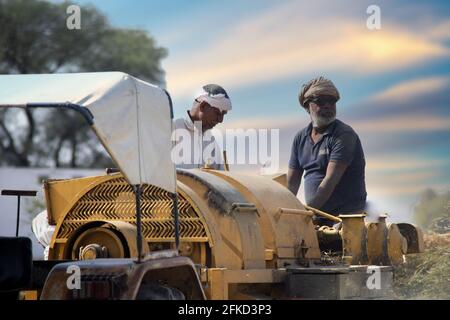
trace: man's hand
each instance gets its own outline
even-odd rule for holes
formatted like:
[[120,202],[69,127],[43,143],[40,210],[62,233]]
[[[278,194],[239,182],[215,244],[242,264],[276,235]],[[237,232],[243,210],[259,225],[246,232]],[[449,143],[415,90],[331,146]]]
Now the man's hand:
[[[338,162],[330,161],[328,164],[325,178],[324,178],[319,186],[315,196],[313,200],[308,205],[314,208],[319,209],[325,204],[333,192],[335,188],[339,182],[348,166],[348,165],[342,162]],[[288,182],[289,180],[289,174],[288,176]]]
[[288,188],[296,197],[301,183],[301,179],[303,174],[303,170],[289,168],[288,170],[287,177]]

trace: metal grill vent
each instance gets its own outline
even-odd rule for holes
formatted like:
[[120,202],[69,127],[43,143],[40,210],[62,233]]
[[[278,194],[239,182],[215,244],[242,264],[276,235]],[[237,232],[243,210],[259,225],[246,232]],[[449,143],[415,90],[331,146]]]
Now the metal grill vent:
[[[116,178],[103,183],[93,188],[81,198],[67,215],[58,234],[58,240],[65,242],[74,231],[87,222],[99,220],[124,221],[135,225],[135,197],[131,187],[124,178]],[[170,193],[158,187],[146,185],[143,189],[141,202],[142,210],[142,232],[147,242],[174,242],[173,202]],[[182,196],[178,194],[178,203],[180,218],[180,231],[181,241],[204,242],[208,241],[204,225],[188,201]]]

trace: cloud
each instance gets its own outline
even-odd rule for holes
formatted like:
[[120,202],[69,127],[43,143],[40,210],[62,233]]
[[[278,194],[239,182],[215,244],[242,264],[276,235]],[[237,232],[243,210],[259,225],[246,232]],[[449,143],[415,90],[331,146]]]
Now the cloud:
[[384,197],[391,200],[391,201],[395,201],[397,196],[417,196],[427,188],[432,188],[439,191],[443,191],[450,190],[450,183],[432,183],[432,182],[420,185],[416,184],[411,184],[405,183],[401,185],[397,185],[389,187],[387,182],[378,184],[367,181],[367,187],[368,193],[371,197],[376,198]]
[[414,66],[437,58],[450,56],[450,50],[438,39],[429,37],[426,31],[422,34],[404,29],[399,25],[384,23],[381,30],[374,32],[367,29],[364,21],[350,17],[334,18],[327,16],[320,18],[307,16],[297,2],[289,2],[286,6],[256,16],[234,25],[224,26],[223,37],[218,36],[215,40],[204,45],[200,42],[194,51],[188,51],[185,56],[176,60],[167,60],[167,81],[170,91],[178,96],[191,95],[198,85],[207,81],[215,81],[227,87],[236,87],[283,78],[301,73],[311,73],[335,71],[341,71],[359,74],[376,73],[395,70],[410,66]]
[[445,131],[450,130],[450,117],[440,117],[426,114],[420,115],[413,114],[413,115],[406,114],[404,115],[391,117],[389,116],[380,117],[376,119],[359,120],[356,122],[352,122],[352,126],[358,133],[378,133],[382,134],[391,133],[404,133],[413,132],[436,131]]
[[402,101],[404,102],[413,100],[417,97],[422,95],[429,94],[439,91],[445,88],[449,85],[450,81],[449,77],[443,76],[436,76],[438,77],[433,77],[416,79],[403,82],[395,85],[377,94],[369,99],[375,102],[397,102]]
[[437,176],[439,172],[431,171],[427,171],[429,170],[423,171],[424,170],[416,172],[400,172],[394,173],[390,172],[385,175],[378,173],[370,175],[370,179],[378,184],[382,185],[386,188],[390,188],[385,185],[386,180],[386,176],[389,176],[389,186],[396,188],[396,185],[406,185],[404,186],[418,185],[426,183]]
[[[443,117],[425,114],[406,114],[392,117],[384,115],[380,117],[368,119],[350,120],[352,126],[357,132],[362,134],[371,133],[385,134],[389,133],[399,133],[424,132],[428,131],[433,132],[450,130],[450,117]],[[309,124],[309,117],[300,114],[297,116],[293,115],[280,117],[271,117],[247,118],[225,122],[216,128],[220,130],[243,128],[243,129],[252,128],[257,128],[279,129],[285,131],[297,131]]]
[[372,199],[377,199],[381,198],[388,199],[395,201],[397,197],[415,197],[424,190],[428,188],[432,188],[436,190],[450,190],[450,182],[443,182],[438,180],[442,175],[442,171],[447,162],[440,159],[411,159],[412,157],[403,156],[403,158],[393,157],[385,157],[385,160],[373,158],[368,161],[366,169],[366,186],[369,194]]
[[299,115],[297,117],[290,115],[278,117],[262,117],[242,118],[237,120],[231,121],[227,121],[218,126],[218,130],[235,129],[241,128],[272,129],[286,129],[291,127],[299,129],[309,124],[309,118]]
[[427,32],[427,35],[431,38],[439,40],[446,40],[450,39],[450,20],[446,20],[437,24],[433,27]]
[[414,171],[422,169],[435,169],[436,167],[445,165],[449,162],[445,159],[430,159],[424,158],[420,159],[412,157],[407,155],[399,157],[400,156],[385,156],[371,157],[370,159],[366,159],[366,166],[368,170],[377,172],[382,171]]

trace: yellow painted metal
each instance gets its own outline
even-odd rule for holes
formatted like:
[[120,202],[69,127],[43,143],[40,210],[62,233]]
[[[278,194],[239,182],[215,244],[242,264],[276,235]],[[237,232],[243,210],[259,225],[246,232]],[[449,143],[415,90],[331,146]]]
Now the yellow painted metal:
[[225,282],[224,275],[224,271],[226,271],[226,268],[213,268],[207,270],[207,276],[208,286],[205,291],[206,295],[209,299],[216,300],[224,300],[228,299],[228,283]]
[[264,177],[270,178],[271,179],[276,182],[277,182],[286,188],[287,188],[288,184],[287,183],[287,175],[284,173],[279,173],[277,174],[265,175]]
[[[58,224],[65,216],[65,215],[76,202],[90,190],[96,186],[106,181],[110,180],[113,177],[104,175],[102,176],[97,176],[72,179],[50,179],[44,182],[44,189],[45,193],[48,217],[50,224]],[[118,176],[119,174],[114,175]]]
[[305,258],[320,258],[320,252],[317,238],[310,214],[280,214],[280,208],[305,211],[304,207],[298,199],[285,187],[269,178],[261,176],[252,176],[220,171],[207,171],[223,179],[229,183],[244,196],[247,201],[254,204],[257,209],[259,214],[258,223],[261,227],[262,234],[264,239],[264,247],[274,251],[274,256],[278,258],[273,261],[274,266],[282,267],[286,264],[294,264],[299,257],[295,254],[303,251],[296,250],[302,245],[305,249]]
[[[297,266],[305,261],[313,261],[321,258],[318,237],[318,232],[334,240],[342,239],[344,260],[352,264],[384,264],[397,261],[407,249],[399,228],[394,225],[387,226],[384,220],[365,224],[363,215],[342,215],[338,218],[305,206],[286,188],[285,176],[279,175],[270,177],[245,175],[232,172],[203,169],[194,169],[177,175],[178,198],[180,218],[181,254],[189,257],[201,267],[203,280],[208,298],[223,299],[244,296],[239,291],[240,285],[280,283],[287,266]],[[129,250],[131,257],[136,254],[135,204],[133,191],[121,174],[116,174],[80,179],[51,181],[46,184],[46,195],[52,219],[57,222],[56,229],[51,245],[50,259],[77,257],[82,245],[96,244],[105,246],[101,241],[109,237],[112,256],[122,256]],[[174,248],[174,228],[172,212],[172,200],[169,193],[153,186],[145,186],[142,193],[142,230],[147,250]],[[322,228],[316,231],[312,221],[313,214],[319,214],[342,224],[342,229]],[[100,247],[93,246],[88,248],[86,255],[96,255]]]
[[[295,265],[298,258],[320,258],[317,239],[311,219],[312,213],[307,211],[297,198],[279,183],[265,177],[248,177],[210,170],[204,172],[220,178],[242,195],[247,203],[233,203],[231,211],[225,214],[209,203],[207,187],[196,178],[178,174],[178,183],[182,252],[191,258],[194,262],[209,268],[232,270],[267,270],[268,274],[272,272],[272,268],[283,267],[287,264]],[[50,253],[51,258],[66,258],[69,248],[78,254],[83,239],[78,239],[78,247],[70,245],[84,234],[78,231],[90,223],[109,222],[109,231],[98,229],[84,230],[85,234],[100,232],[97,236],[102,239],[114,230],[124,237],[120,238],[109,237],[117,242],[116,246],[108,244],[114,248],[112,256],[122,256],[124,250],[120,251],[119,240],[126,242],[131,254],[136,250],[133,246],[135,233],[126,231],[128,226],[134,230],[134,194],[120,173],[81,180],[77,179],[60,181],[48,184],[47,193],[54,211],[59,210],[56,215],[58,222]],[[142,197],[143,227],[144,238],[149,245],[167,242],[173,244],[173,222],[171,214],[171,199],[164,191],[149,186],[144,188]],[[84,191],[74,192],[59,200],[58,193],[77,188]],[[213,275],[207,282],[213,287],[218,285]],[[97,238],[86,242],[102,244]],[[243,277],[242,282],[247,283]]]
[[301,215],[305,215],[310,217],[314,216],[312,215],[314,214],[306,210],[295,209],[285,208],[279,208],[277,212],[275,213],[274,218],[277,222],[281,217],[281,216],[286,214]]
[[368,241],[367,246],[369,262],[370,264],[381,265],[392,265],[404,263],[404,256],[408,251],[408,243],[406,238],[401,233],[398,225],[394,223],[386,224],[386,215],[382,215],[377,222],[366,223],[367,229]]
[[352,257],[346,259],[350,260],[352,265],[366,264],[368,260],[367,255],[367,232],[366,227],[364,221],[365,214],[354,214],[352,215],[342,215],[338,216],[342,219],[342,225],[341,234],[343,246],[343,256],[346,257]]
[[232,292],[230,289],[230,285],[235,284],[249,284],[256,283],[261,284],[265,283],[269,284],[282,283],[286,275],[285,270],[278,270],[276,271],[268,269],[246,270],[228,270],[225,268],[213,268],[205,270],[203,281],[207,281],[209,285],[206,289],[207,295],[210,299],[217,300],[237,299],[241,294],[238,292]]
[[397,225],[395,223],[387,224],[388,233],[387,238],[387,246],[389,258],[392,264],[400,264],[404,262],[404,256],[407,252],[408,247],[406,239],[402,236]]
[[[237,225],[239,232],[239,236],[241,239],[242,264],[242,269],[265,269],[265,249],[263,245],[263,240],[258,219],[256,208],[250,211],[246,208],[240,211],[238,206],[232,212],[232,216]],[[234,235],[235,238],[238,235]]]
[[387,249],[387,241],[388,231],[386,223],[386,215],[381,215],[376,222],[370,222],[366,223],[367,233],[367,251],[368,255],[369,263],[375,265],[389,265],[390,263],[388,254]]
[[[117,173],[98,177],[53,181],[47,183],[46,192],[47,199],[51,199],[49,206],[54,217],[58,221],[50,248],[50,258],[63,258],[66,243],[69,237],[87,223],[97,221],[120,222],[135,225],[135,197],[133,191],[121,174]],[[141,203],[142,209],[143,236],[148,243],[163,242],[170,243],[174,241],[174,230],[172,212],[172,200],[169,193],[153,186],[144,186]],[[180,228],[182,241],[199,242],[207,242],[209,238],[205,223],[195,212],[191,205],[181,193],[179,197]],[[69,192],[78,188],[81,192]],[[69,201],[70,195],[74,198]],[[59,197],[60,193],[65,196]]]
[[24,291],[20,291],[18,296],[18,300],[38,300],[38,291],[36,290],[22,290]]
[[[249,212],[242,213],[235,210],[229,214],[223,214],[215,207],[210,205],[208,201],[208,195],[209,189],[202,183],[198,180],[191,177],[178,174],[178,185],[194,203],[199,210],[199,214],[207,223],[211,238],[209,242],[214,245],[210,247],[211,253],[211,263],[208,267],[215,267],[233,269],[239,269],[256,266],[264,267],[265,258],[263,246],[258,249],[258,244],[262,242],[259,227],[256,222],[257,216],[254,209]],[[252,248],[249,244],[257,244]]]

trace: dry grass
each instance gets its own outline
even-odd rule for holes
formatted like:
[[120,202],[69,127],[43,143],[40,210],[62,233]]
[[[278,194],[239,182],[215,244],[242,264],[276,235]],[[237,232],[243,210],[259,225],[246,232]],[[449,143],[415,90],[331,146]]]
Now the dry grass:
[[444,234],[440,234],[432,232],[429,233],[424,235],[424,238],[425,250],[435,248],[441,246],[450,246],[450,233]]
[[394,288],[397,298],[402,299],[450,299],[450,233],[444,234],[439,234],[431,232],[424,235],[425,248],[425,252],[421,254],[408,255],[406,263],[395,268],[394,273]]

